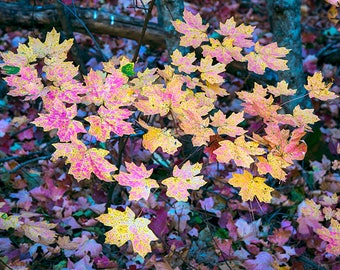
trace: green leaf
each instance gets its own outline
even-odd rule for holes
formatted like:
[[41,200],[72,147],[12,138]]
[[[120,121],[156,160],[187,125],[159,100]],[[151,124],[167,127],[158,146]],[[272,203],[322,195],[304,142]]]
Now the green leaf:
[[80,210],[72,214],[73,217],[79,217],[84,216],[84,211]]
[[215,236],[222,239],[227,239],[229,238],[229,234],[227,230],[222,228],[218,228],[216,232],[214,233],[214,237]]
[[6,65],[1,68],[4,70],[6,74],[16,74],[20,71],[20,67],[10,66]]
[[133,63],[129,63],[121,67],[121,70],[123,74],[130,77],[130,76],[134,76],[135,74],[134,69],[134,65]]
[[67,261],[65,260],[60,261],[58,264],[57,264],[53,266],[53,270],[58,270],[65,269],[67,266]]
[[291,192],[290,194],[291,200],[297,203],[298,203],[302,202],[305,198],[305,196],[304,192],[302,188],[294,188]]

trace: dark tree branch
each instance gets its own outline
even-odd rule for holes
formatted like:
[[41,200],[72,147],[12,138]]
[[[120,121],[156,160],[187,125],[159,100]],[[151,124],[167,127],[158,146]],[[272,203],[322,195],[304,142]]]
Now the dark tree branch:
[[[127,16],[103,11],[99,11],[95,9],[83,8],[76,8],[77,18],[70,15],[70,21],[74,31],[87,34],[82,22],[85,23],[90,31],[97,34],[106,34],[130,39],[138,41],[142,34],[142,30],[144,22],[143,20]],[[10,3],[0,2],[0,26],[18,26],[28,28],[35,27],[43,27],[48,28],[60,26],[60,19],[55,5],[33,6],[27,5],[23,5],[19,3]],[[166,33],[161,27],[154,23],[149,23],[143,41],[146,44],[165,49],[166,47]]]

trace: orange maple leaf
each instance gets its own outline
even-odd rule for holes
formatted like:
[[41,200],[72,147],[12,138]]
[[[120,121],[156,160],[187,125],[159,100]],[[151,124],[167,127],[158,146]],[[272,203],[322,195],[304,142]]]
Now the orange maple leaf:
[[254,116],[259,116],[263,118],[264,122],[270,122],[277,119],[278,111],[281,107],[275,104],[273,104],[274,100],[272,96],[266,97],[268,94],[267,89],[259,84],[255,83],[252,94],[246,91],[237,92],[238,96],[245,102],[241,104],[244,108],[244,112]]
[[282,157],[273,155],[273,153],[269,153],[266,158],[261,156],[257,157],[259,162],[255,163],[258,169],[258,173],[260,174],[264,174],[268,173],[273,177],[283,181],[287,180],[286,179],[286,172],[282,169],[288,167],[292,165],[292,164],[285,161]]

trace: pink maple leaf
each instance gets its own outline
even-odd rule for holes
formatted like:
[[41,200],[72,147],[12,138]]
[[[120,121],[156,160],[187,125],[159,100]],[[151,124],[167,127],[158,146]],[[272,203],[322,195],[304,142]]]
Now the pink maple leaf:
[[128,119],[133,112],[126,109],[121,109],[117,107],[115,108],[109,109],[103,106],[101,106],[98,111],[99,116],[92,115],[85,118],[85,120],[89,122],[91,126],[90,127],[89,134],[94,136],[100,141],[104,142],[110,138],[110,133],[111,131],[115,133],[120,136],[122,136],[125,134],[130,134],[134,133],[134,129],[132,128],[131,123],[124,121],[124,119]]
[[90,179],[92,171],[99,179],[101,179],[108,182],[112,181],[112,177],[110,173],[116,170],[116,167],[104,158],[105,156],[109,154],[109,151],[102,149],[90,148],[89,150],[80,140],[76,140],[71,143],[57,143],[52,145],[57,149],[53,155],[54,159],[61,156],[68,158],[66,163],[71,163],[71,166],[69,172],[71,174],[79,181],[86,179]]
[[56,101],[50,109],[49,113],[45,114],[39,114],[39,117],[32,122],[38,126],[43,127],[46,132],[53,129],[58,129],[57,134],[62,142],[70,141],[77,138],[77,133],[87,133],[81,122],[72,119],[77,115],[77,108],[76,104],[75,104],[68,108],[60,101]]
[[155,188],[160,187],[155,180],[149,178],[154,170],[152,169],[148,171],[142,163],[139,167],[132,163],[126,163],[125,165],[129,173],[121,172],[117,175],[115,177],[119,184],[125,186],[131,187],[129,198],[131,200],[147,199],[149,196],[151,188]]
[[200,15],[200,14],[193,15],[191,12],[186,9],[185,9],[183,14],[183,18],[185,21],[185,23],[179,20],[177,20],[173,22],[172,23],[177,31],[185,35],[180,38],[180,45],[183,46],[191,46],[195,48],[199,47],[202,42],[204,41],[208,41],[208,38],[206,32],[209,26],[210,25],[203,25],[202,23],[202,19]]

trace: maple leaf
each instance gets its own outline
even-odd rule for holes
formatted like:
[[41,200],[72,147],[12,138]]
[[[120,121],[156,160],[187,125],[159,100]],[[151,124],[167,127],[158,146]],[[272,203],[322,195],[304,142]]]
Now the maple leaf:
[[221,88],[220,85],[221,84],[211,84],[208,82],[204,83],[206,84],[202,84],[201,88],[205,93],[208,98],[210,98],[217,99],[217,95],[221,96],[221,97],[229,95],[225,88]]
[[162,84],[155,84],[148,86],[142,88],[142,94],[146,99],[140,99],[134,103],[138,110],[142,111],[146,115],[158,114],[158,113],[162,116],[164,116],[174,109],[181,107],[180,103],[183,101],[187,93],[181,90],[183,83],[178,77],[174,77],[171,81],[167,82],[165,89]]
[[243,24],[240,24],[240,25],[236,27],[236,23],[233,17],[230,17],[232,18],[226,20],[224,24],[220,22],[220,30],[216,30],[216,32],[223,36],[224,36],[231,40],[235,46],[247,48],[253,46],[252,35],[253,32],[255,28],[254,26],[247,26]]
[[129,193],[129,200],[139,200],[143,198],[146,200],[149,197],[151,188],[158,188],[159,186],[155,180],[149,178],[154,170],[152,169],[148,171],[142,163],[139,167],[132,163],[126,163],[125,165],[129,173],[127,173],[120,171],[118,175],[115,175],[115,179],[117,180],[120,185],[132,187]]
[[211,57],[215,57],[219,62],[224,64],[226,65],[232,62],[233,60],[234,59],[238,61],[244,61],[243,59],[243,55],[241,54],[242,48],[234,46],[233,44],[233,40],[225,38],[223,42],[222,43],[218,40],[214,39],[210,39],[210,44],[212,45],[205,45],[201,46],[203,50],[203,56],[205,57],[209,56]]
[[335,219],[331,219],[331,223],[330,228],[326,229],[328,228],[323,227],[316,230],[316,232],[322,240],[327,241],[328,243],[326,247],[327,252],[336,256],[340,256],[340,222]]
[[299,126],[297,127],[304,126],[306,127],[306,130],[312,131],[312,129],[307,125],[313,124],[321,119],[312,112],[315,110],[311,109],[301,109],[300,105],[298,105],[294,108],[293,113],[293,118],[295,123],[296,124],[292,126]]
[[245,170],[243,174],[237,174],[233,173],[232,178],[228,180],[229,184],[235,187],[240,187],[241,189],[239,193],[241,196],[243,201],[252,200],[254,200],[255,195],[260,202],[265,202],[269,203],[272,197],[270,194],[274,189],[264,183],[267,179],[260,177],[253,177],[253,176],[250,172],[246,171]]
[[276,121],[278,113],[277,112],[281,107],[277,105],[273,104],[274,100],[272,96],[266,98],[267,94],[267,89],[259,84],[255,83],[252,94],[246,91],[242,91],[237,93],[240,99],[241,99],[245,102],[241,104],[244,108],[244,112],[254,116],[259,116],[263,118],[264,122],[270,122],[274,120]]
[[235,137],[244,134],[246,131],[242,128],[236,126],[244,120],[244,116],[243,118],[244,113],[243,111],[239,113],[233,113],[227,118],[226,118],[224,113],[220,110],[216,113],[215,113],[212,119],[213,121],[209,124],[215,127],[219,127],[217,129],[218,134],[227,134],[228,136]]
[[26,236],[35,242],[38,243],[45,245],[49,245],[55,243],[56,241],[56,236],[57,238],[56,232],[51,230],[57,226],[57,224],[47,223],[46,221],[40,222],[35,222],[27,220],[21,227],[21,228],[24,232]]
[[291,163],[289,163],[282,158],[283,157],[273,155],[273,153],[269,153],[267,156],[267,159],[261,156],[257,157],[259,161],[255,164],[257,165],[259,174],[263,174],[270,173],[273,177],[283,181],[286,179],[286,172],[282,169],[291,166]]
[[174,65],[178,67],[178,71],[180,72],[184,72],[189,74],[196,71],[197,70],[197,66],[191,64],[196,60],[195,52],[189,53],[187,55],[183,56],[181,52],[177,49],[176,49],[171,56],[172,61],[172,65]]
[[167,196],[175,198],[178,201],[187,201],[189,194],[188,189],[194,190],[198,190],[202,186],[207,183],[203,180],[203,176],[197,176],[200,172],[202,168],[202,164],[197,163],[193,165],[190,164],[190,161],[187,161],[181,168],[180,170],[178,166],[174,167],[173,173],[173,177],[170,177],[162,181],[162,185],[163,184],[167,186],[167,193],[166,191]]
[[261,155],[265,154],[265,150],[258,147],[258,143],[252,141],[248,142],[245,141],[245,137],[243,136],[238,137],[232,142],[228,140],[222,141],[218,143],[222,146],[213,152],[216,156],[217,161],[227,163],[233,159],[237,166],[241,166],[247,168],[255,161],[251,156],[252,155],[256,156],[257,155]]
[[210,140],[208,146],[204,148],[204,152],[209,158],[209,163],[212,163],[217,162],[216,156],[217,155],[212,152],[214,151],[220,147],[220,146],[219,142],[224,140],[222,137],[217,134],[217,135],[210,136]]
[[59,101],[55,101],[54,106],[51,106],[49,113],[45,114],[40,113],[38,118],[35,119],[32,123],[39,127],[43,127],[44,130],[47,131],[54,129],[58,129],[57,134],[62,142],[66,142],[76,138],[78,133],[82,132],[83,133],[87,133],[81,122],[72,119],[77,115],[77,108],[76,104],[75,104],[68,108],[66,108],[65,104]]
[[130,105],[135,98],[134,95],[134,91],[127,86],[128,77],[123,74],[121,70],[116,69],[112,70],[110,74],[105,78],[105,87],[102,89],[97,89],[100,91],[99,93],[104,99],[105,104],[109,107],[110,106],[123,106]]
[[198,48],[201,44],[202,42],[207,41],[208,41],[208,38],[206,32],[209,26],[210,25],[203,25],[202,23],[202,19],[199,13],[198,12],[195,16],[189,11],[186,9],[184,9],[183,18],[185,22],[185,23],[177,19],[177,20],[172,22],[173,25],[178,32],[184,34],[184,36],[180,37],[180,45],[186,47],[191,46],[195,48]]
[[187,134],[191,134],[195,136],[192,138],[192,142],[194,146],[197,146],[206,145],[210,138],[210,136],[214,135],[214,131],[209,127],[209,118],[203,119],[202,118],[200,113],[196,111],[186,110],[185,115],[181,120],[180,126],[183,131]]
[[152,69],[147,68],[142,72],[137,72],[137,77],[131,80],[130,83],[135,86],[134,87],[138,89],[142,89],[145,85],[152,85],[153,83],[159,76],[158,74],[155,74],[157,69],[156,68],[152,68]]
[[110,132],[115,132],[118,136],[122,136],[125,134],[130,134],[134,133],[134,129],[132,127],[130,123],[123,120],[129,118],[133,112],[126,109],[121,109],[117,107],[109,109],[102,105],[98,110],[99,116],[92,115],[85,118],[90,124],[90,128],[88,134],[95,136],[98,140],[104,142],[110,138]]
[[113,244],[118,246],[122,246],[126,242],[130,240],[132,244],[134,251],[144,257],[150,252],[152,251],[149,243],[158,239],[148,226],[151,221],[145,218],[136,218],[134,213],[128,206],[124,212],[119,211],[109,207],[107,214],[103,214],[96,218],[100,222],[107,226],[111,226],[113,228],[111,230],[105,233],[106,238],[105,243],[109,244]]
[[310,98],[316,98],[323,101],[336,98],[337,96],[336,94],[330,91],[329,90],[332,84],[331,82],[327,84],[322,81],[323,79],[321,71],[314,73],[314,75],[312,76],[308,76],[307,81],[307,85],[305,85],[305,87],[309,93]]
[[[186,99],[180,102],[180,107],[174,108],[173,111],[178,119],[182,122],[191,121],[190,118],[194,123],[197,119],[197,124],[201,123],[201,118],[209,113],[214,108],[214,104],[215,98],[208,97],[202,92],[195,93],[192,91],[187,89],[186,94]],[[206,127],[205,123],[201,125]]]
[[113,181],[110,173],[117,169],[114,165],[108,162],[104,157],[109,154],[109,151],[102,149],[98,149],[92,148],[88,149],[81,141],[76,140],[71,143],[57,143],[53,145],[56,149],[51,159],[55,159],[58,157],[67,157],[66,163],[71,163],[71,166],[69,170],[69,174],[71,174],[79,181],[86,179],[90,179],[92,171],[99,179],[109,182]]
[[283,95],[288,96],[294,95],[295,94],[297,90],[289,89],[288,87],[288,83],[285,81],[281,81],[279,82],[278,82],[276,87],[269,85],[267,87],[267,91],[272,94],[276,97]]
[[4,78],[8,85],[16,88],[10,90],[8,94],[12,96],[27,96],[25,100],[34,100],[42,95],[42,91],[44,87],[41,80],[38,76],[37,70],[31,66],[22,66],[18,74],[8,76]]
[[284,129],[280,130],[279,126],[275,124],[269,124],[265,129],[267,135],[263,136],[264,143],[270,145],[270,151],[273,155],[282,157],[287,163],[293,164],[293,160],[302,160],[304,157],[307,150],[307,146],[305,142],[301,141],[301,139],[305,134],[305,128],[306,127],[302,126],[292,131],[290,135],[290,131]]
[[52,31],[47,33],[46,36],[45,42],[43,43],[38,39],[30,37],[29,36],[29,40],[28,44],[32,49],[37,58],[44,58],[45,56],[49,57],[45,60],[45,64],[49,65],[49,63],[48,59],[54,59],[52,60],[62,62],[67,57],[67,53],[73,44],[73,39],[69,39],[64,41],[60,44],[59,43],[60,37],[60,33],[58,33],[53,27]]
[[201,73],[201,79],[210,83],[211,84],[218,84],[224,82],[224,80],[222,76],[218,75],[220,73],[225,72],[225,64],[221,63],[218,63],[214,65],[212,65],[213,61],[212,57],[208,55],[207,57],[201,59],[200,66],[198,66],[198,69]]
[[149,126],[140,122],[141,126],[149,131],[147,133],[143,135],[143,147],[153,153],[153,152],[157,150],[158,147],[161,147],[163,152],[169,153],[170,154],[174,154],[177,150],[182,144],[173,136],[171,134],[171,130],[167,129],[162,129],[154,127]]
[[284,57],[291,51],[283,47],[278,47],[276,42],[263,46],[257,41],[254,48],[255,51],[250,53],[244,57],[248,62],[248,70],[252,71],[258,74],[264,74],[265,68],[269,68],[276,71],[281,70],[288,70],[287,60],[280,59]]
[[27,45],[20,43],[17,49],[17,53],[13,53],[12,51],[5,52],[1,52],[0,55],[2,58],[5,64],[9,66],[13,66],[20,67],[29,66],[30,64],[31,63],[36,61],[36,56],[34,53],[32,48],[27,46]]
[[68,61],[69,62],[64,62],[56,63],[51,65],[47,65],[43,66],[43,72],[45,72],[45,75],[47,79],[55,83],[53,84],[55,85],[61,85],[68,82],[72,81],[76,81],[74,79],[78,74],[79,73],[78,68],[73,65],[73,63]]

